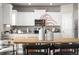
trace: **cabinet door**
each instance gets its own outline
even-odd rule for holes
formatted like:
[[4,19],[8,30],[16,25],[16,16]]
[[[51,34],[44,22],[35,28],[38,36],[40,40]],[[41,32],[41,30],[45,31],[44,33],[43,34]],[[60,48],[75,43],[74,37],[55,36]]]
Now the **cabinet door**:
[[30,25],[31,26],[32,25],[33,27],[34,23],[34,19],[35,21],[34,14],[33,12],[19,12],[17,13],[17,17],[16,24],[19,25],[25,25],[29,26]]
[[54,39],[58,39],[62,37],[62,34],[60,33],[53,33],[54,35]]
[[17,23],[16,24],[17,16],[17,10],[12,10],[12,25],[16,25]]
[[4,4],[2,5],[3,9],[3,24],[11,24],[12,16],[12,5],[10,4]]

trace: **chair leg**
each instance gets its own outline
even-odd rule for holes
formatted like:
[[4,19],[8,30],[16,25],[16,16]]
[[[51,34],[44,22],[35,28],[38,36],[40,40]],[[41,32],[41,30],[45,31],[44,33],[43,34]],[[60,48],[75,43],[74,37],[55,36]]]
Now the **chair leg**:
[[47,48],[47,51],[46,51],[49,56],[49,50]]
[[53,56],[55,52],[55,49],[53,49]]
[[74,48],[74,53],[78,55],[78,48]]
[[77,56],[78,54],[78,47],[77,49]]
[[62,56],[62,49],[60,49],[60,53]]
[[49,48],[49,55],[51,55],[51,50]]
[[26,52],[25,45],[23,45],[23,55],[26,55]]
[[14,44],[13,47],[13,56],[15,53]]
[[46,52],[48,55],[48,49],[45,49],[44,52]]
[[28,50],[27,48],[25,53],[28,55]]

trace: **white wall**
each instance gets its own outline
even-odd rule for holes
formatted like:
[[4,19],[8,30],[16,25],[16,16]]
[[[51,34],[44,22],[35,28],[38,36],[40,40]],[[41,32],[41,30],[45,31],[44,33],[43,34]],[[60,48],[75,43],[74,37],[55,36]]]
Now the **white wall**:
[[74,33],[73,28],[73,4],[68,4],[70,5],[62,5],[61,7],[62,19],[62,23],[61,27],[62,33],[62,37],[66,38],[64,37],[68,38],[66,37],[71,38],[72,38]]
[[74,34],[74,38],[78,38],[78,5],[79,4],[75,3],[73,5],[73,24]]
[[78,4],[78,39],[79,37],[79,2]]

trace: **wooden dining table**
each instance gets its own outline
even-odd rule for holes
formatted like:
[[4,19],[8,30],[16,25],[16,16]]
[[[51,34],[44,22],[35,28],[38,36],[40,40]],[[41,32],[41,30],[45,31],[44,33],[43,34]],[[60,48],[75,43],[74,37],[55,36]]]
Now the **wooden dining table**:
[[16,38],[11,41],[15,44],[16,44],[16,48],[18,44],[26,44],[30,43],[28,44],[37,43],[41,43],[39,44],[44,43],[51,44],[55,44],[68,43],[79,43],[79,39],[77,38],[62,38],[49,40],[40,40],[37,38]]
[[16,38],[13,40],[13,43],[17,44],[21,44],[34,43],[79,43],[79,39],[77,38],[62,38],[49,40],[40,40],[37,38],[32,38],[34,39],[30,38],[32,39],[28,38],[25,39],[19,38],[20,39]]

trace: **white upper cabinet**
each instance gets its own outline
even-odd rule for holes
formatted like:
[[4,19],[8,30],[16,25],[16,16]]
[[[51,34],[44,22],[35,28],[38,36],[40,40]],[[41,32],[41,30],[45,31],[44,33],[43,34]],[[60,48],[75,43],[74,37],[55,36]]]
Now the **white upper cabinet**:
[[46,10],[41,11],[43,10],[35,10],[35,12],[17,12],[17,16],[16,25],[23,25],[30,26],[34,26],[35,24],[35,19],[40,19],[40,17],[43,13],[44,14],[46,13],[44,11]]
[[3,24],[12,24],[12,10],[13,6],[11,4],[7,4],[5,2],[2,6],[3,10]]
[[11,20],[12,24],[10,25],[16,25],[17,23],[16,24],[17,16],[17,10],[12,10],[12,22]]
[[33,26],[34,24],[35,16],[34,18],[34,13],[32,12],[18,12],[17,15],[16,25],[22,25]]
[[56,21],[56,25],[61,25],[61,13],[59,12],[44,12],[46,13],[42,12],[43,13],[39,12],[17,12],[16,25],[21,25],[34,26],[35,24],[35,19],[40,19],[43,15],[47,14],[50,15],[53,19],[54,20]]

